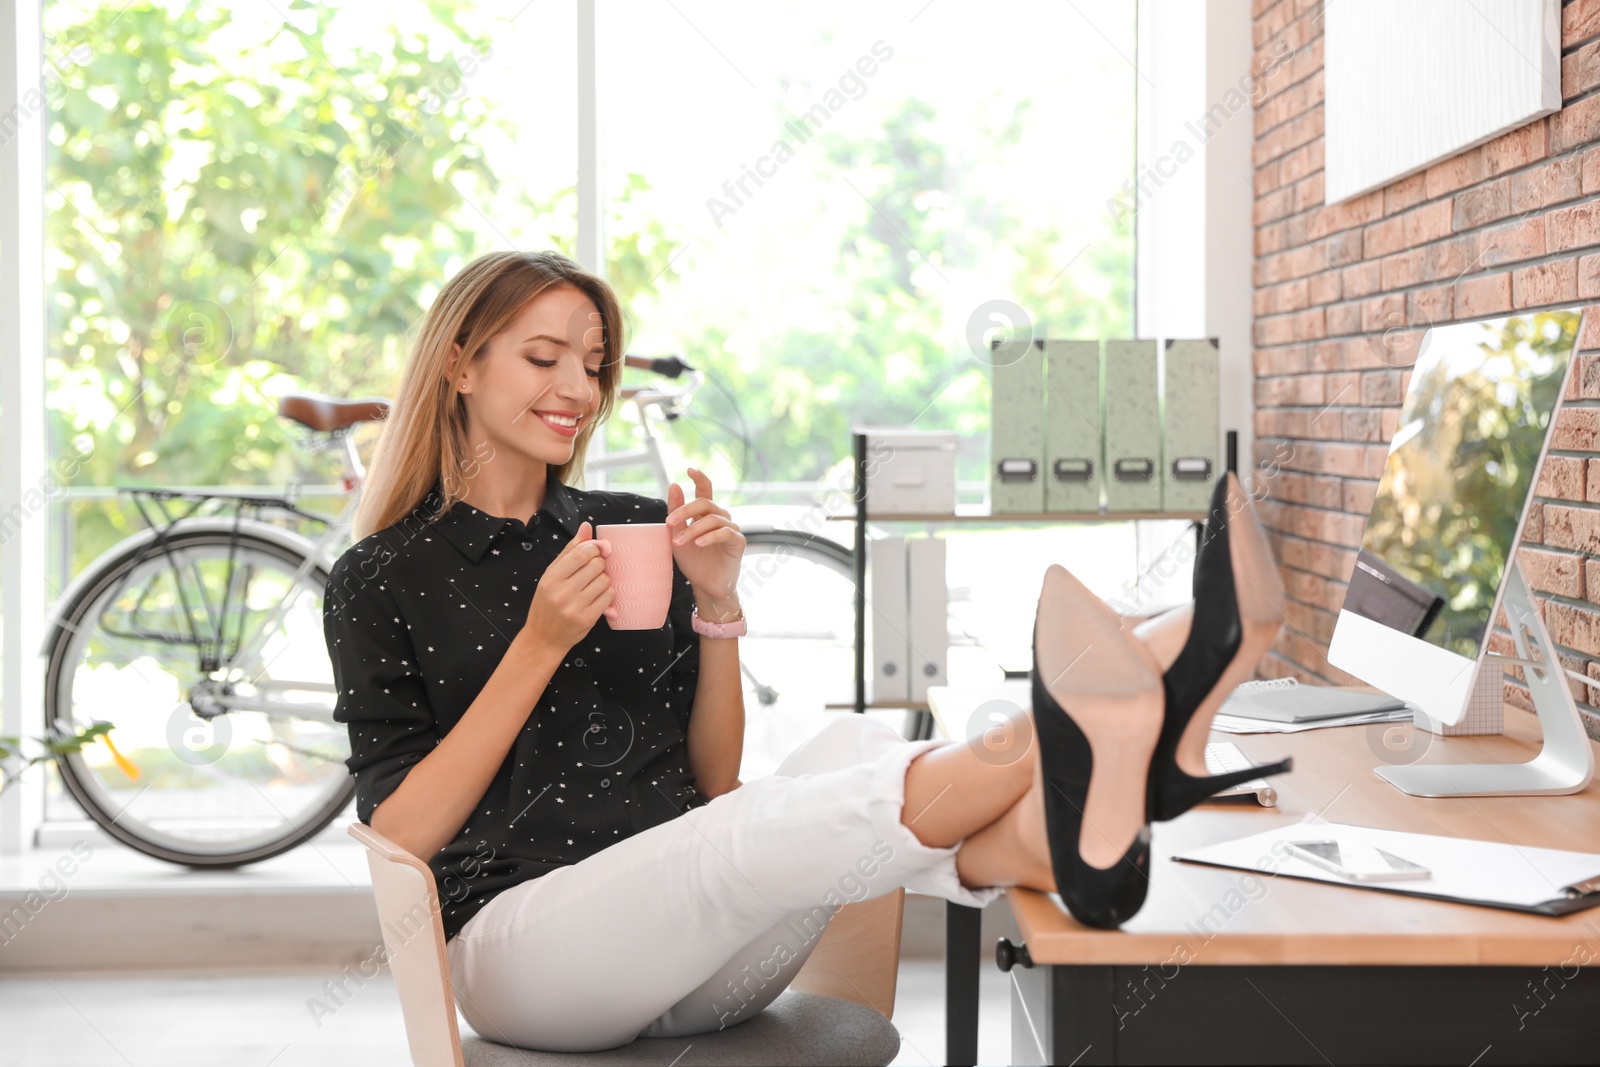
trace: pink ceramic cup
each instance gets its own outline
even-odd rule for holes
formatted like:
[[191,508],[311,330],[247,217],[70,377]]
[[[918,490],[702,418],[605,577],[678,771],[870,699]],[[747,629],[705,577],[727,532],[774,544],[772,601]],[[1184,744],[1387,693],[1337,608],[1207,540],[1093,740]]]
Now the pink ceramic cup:
[[603,553],[605,570],[613,585],[615,599],[602,613],[613,630],[657,629],[665,624],[671,600],[673,569],[669,527],[663,523],[629,523],[597,526],[594,531],[595,539],[609,544],[609,551]]

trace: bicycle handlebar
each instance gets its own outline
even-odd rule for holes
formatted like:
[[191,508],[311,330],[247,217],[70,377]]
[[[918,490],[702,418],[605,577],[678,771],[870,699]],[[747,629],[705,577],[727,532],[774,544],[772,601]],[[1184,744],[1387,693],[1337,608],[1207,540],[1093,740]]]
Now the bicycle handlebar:
[[628,354],[624,356],[624,367],[649,371],[667,378],[677,378],[687,371],[694,369],[680,357],[676,355],[661,357],[648,357]]

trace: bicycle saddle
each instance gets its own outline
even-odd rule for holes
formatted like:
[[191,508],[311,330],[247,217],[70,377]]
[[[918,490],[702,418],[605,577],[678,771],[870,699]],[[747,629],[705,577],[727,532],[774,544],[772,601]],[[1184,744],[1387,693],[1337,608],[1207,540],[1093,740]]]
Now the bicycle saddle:
[[373,397],[345,400],[314,393],[288,393],[279,400],[278,411],[281,416],[291,419],[314,431],[331,432],[364,422],[382,420],[387,416],[391,402],[385,398]]

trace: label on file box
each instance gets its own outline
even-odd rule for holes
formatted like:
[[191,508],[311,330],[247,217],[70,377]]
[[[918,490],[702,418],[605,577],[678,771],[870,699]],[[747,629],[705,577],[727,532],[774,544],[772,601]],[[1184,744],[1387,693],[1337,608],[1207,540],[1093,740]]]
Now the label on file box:
[[906,544],[909,567],[909,638],[912,669],[909,699],[916,702],[926,701],[929,685],[946,685],[948,648],[948,591],[946,581],[946,545],[943,539],[926,537],[908,540]]
[[1006,483],[1021,482],[1032,482],[1037,476],[1038,461],[1031,459],[1004,459],[999,462],[998,468],[998,474],[1001,481]]
[[908,633],[907,562],[906,539],[902,537],[888,537],[868,541],[871,634],[869,638],[871,690],[869,699],[876,702],[903,701],[910,699],[909,679],[910,673]]
[[1118,459],[1114,466],[1116,480],[1121,481],[1149,481],[1154,475],[1154,462],[1148,459]]
[[1086,482],[1092,479],[1094,468],[1093,461],[1088,459],[1058,459],[1054,462],[1053,469],[1055,478],[1060,481]]

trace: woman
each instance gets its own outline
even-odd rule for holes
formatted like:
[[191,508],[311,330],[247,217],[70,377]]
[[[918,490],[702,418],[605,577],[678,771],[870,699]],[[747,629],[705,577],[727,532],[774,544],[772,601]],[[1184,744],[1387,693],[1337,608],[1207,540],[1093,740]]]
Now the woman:
[[[906,740],[866,716],[841,715],[764,779],[739,782],[744,716],[736,634],[742,629],[737,578],[745,539],[698,470],[692,501],[674,484],[665,500],[573,488],[586,446],[615,400],[623,353],[621,313],[607,284],[557,254],[497,253],[472,262],[443,289],[422,323],[356,522],[359,541],[333,567],[324,615],[339,696],[336,716],[350,731],[359,818],[432,866],[438,883],[455,992],[468,1022],[491,1040],[560,1052],[613,1048],[637,1037],[701,1034],[754,1016],[787,986],[838,906],[907,886],[979,907],[1011,885],[1056,889],[1040,761],[1028,714],[1020,712],[975,744]],[[1063,664],[1097,644],[1127,669],[1111,684],[1064,667],[1044,682],[1047,698],[1075,705],[1060,721],[1119,751],[1117,778],[1063,765],[1083,812],[1059,853],[1101,869],[1117,866],[1147,833],[1144,781],[1161,723],[1161,675],[1152,653],[1062,569],[1053,567],[1039,638]],[[656,631],[612,631],[601,616],[613,599],[594,525],[666,521],[673,535],[673,594],[668,623]]]

